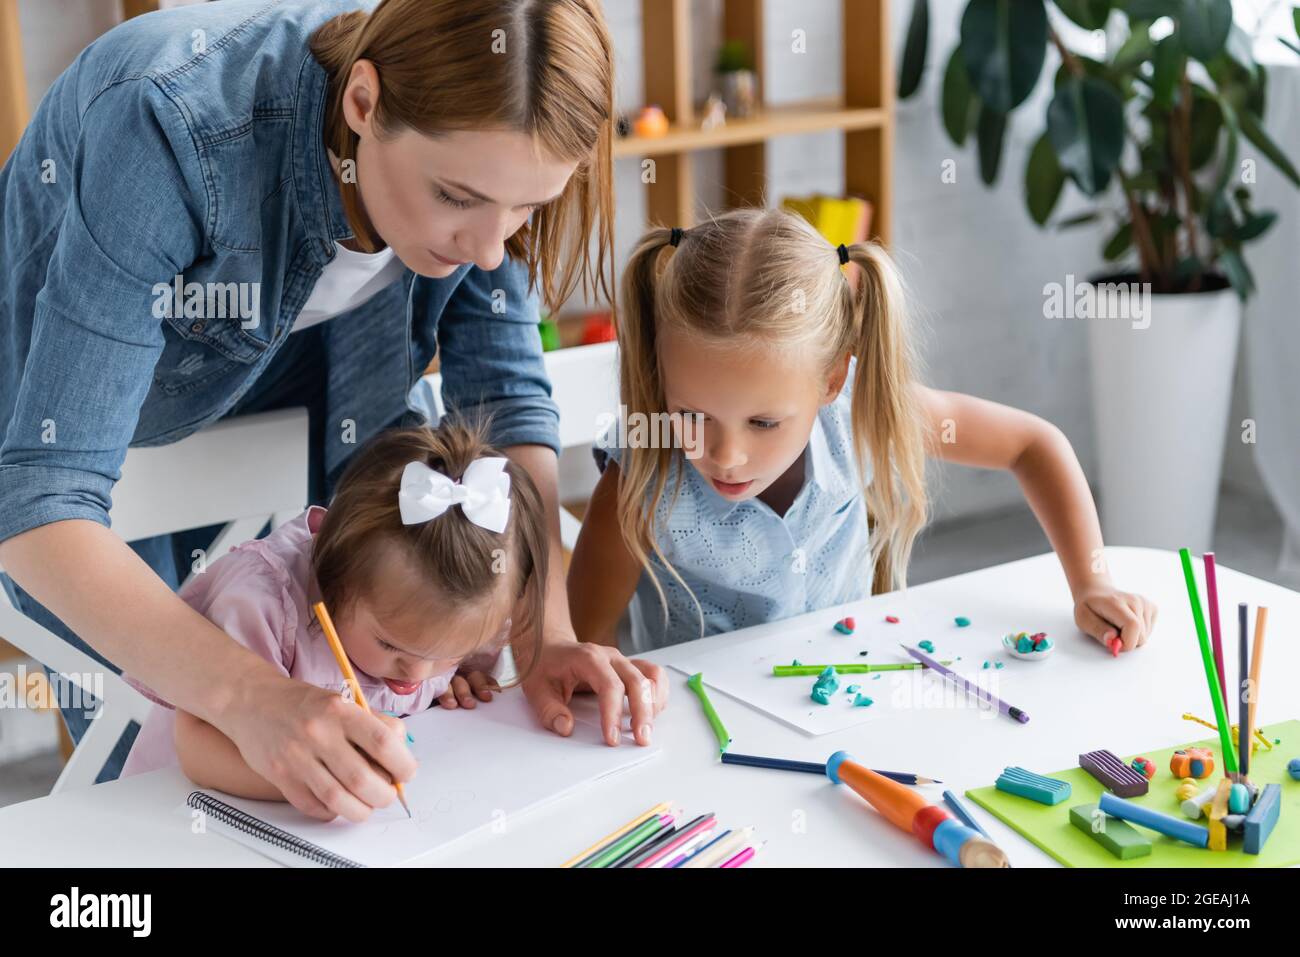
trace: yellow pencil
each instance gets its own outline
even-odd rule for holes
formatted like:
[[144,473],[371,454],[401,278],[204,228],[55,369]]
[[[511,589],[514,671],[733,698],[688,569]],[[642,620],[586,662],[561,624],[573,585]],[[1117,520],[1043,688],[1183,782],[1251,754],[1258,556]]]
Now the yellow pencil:
[[[313,605],[313,610],[321,624],[332,651],[351,690],[355,701],[368,713],[372,713],[359,685],[328,612],[323,602],[318,602]],[[409,817],[412,816],[405,794],[403,784],[399,781],[393,781],[399,800]]]
[[1267,606],[1258,606],[1251,659],[1251,675],[1250,700],[1248,709],[1249,727],[1253,729],[1258,727],[1255,720],[1255,713],[1260,691],[1260,683],[1262,676],[1263,641],[1267,622],[1268,610]]
[[570,868],[599,849],[631,831],[653,816],[669,812],[671,802],[662,802],[595,843],[585,850],[562,864],[560,868]]

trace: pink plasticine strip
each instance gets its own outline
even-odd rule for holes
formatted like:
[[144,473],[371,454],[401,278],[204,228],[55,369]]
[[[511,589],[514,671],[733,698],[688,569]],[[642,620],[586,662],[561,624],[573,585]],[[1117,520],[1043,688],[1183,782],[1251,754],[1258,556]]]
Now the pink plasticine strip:
[[755,856],[755,848],[751,846],[746,848],[736,855],[719,866],[722,868],[736,868],[741,866]]
[[1221,692],[1226,712],[1229,699],[1226,692],[1226,684],[1221,635],[1219,608],[1217,592],[1216,569],[1214,553],[1208,552],[1203,555],[1205,571],[1213,653]]
[[716,826],[716,818],[711,814],[710,816],[670,841],[663,847],[642,861],[636,864],[634,868],[648,868],[653,866],[666,855],[681,847],[706,831]]

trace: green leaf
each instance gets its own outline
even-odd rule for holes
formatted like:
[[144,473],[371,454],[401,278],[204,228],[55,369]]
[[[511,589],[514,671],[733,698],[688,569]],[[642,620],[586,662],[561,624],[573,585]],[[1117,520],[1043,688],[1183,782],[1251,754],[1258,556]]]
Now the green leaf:
[[1088,212],[1069,217],[1060,221],[1056,225],[1057,228],[1062,230],[1079,226],[1094,222],[1101,218],[1099,213],[1095,211]]
[[1181,0],[1176,18],[1178,35],[1189,54],[1203,62],[1207,62],[1223,50],[1232,24],[1232,6],[1230,0]]
[[1250,142],[1257,148],[1296,186],[1300,186],[1300,175],[1289,159],[1259,124],[1258,119],[1248,111],[1243,111],[1238,116],[1241,131]]
[[929,0],[913,0],[912,12],[904,47],[899,77],[898,96],[902,100],[913,95],[919,87],[925,65],[928,43]]
[[963,55],[973,89],[982,102],[997,113],[1006,114],[1026,99],[1035,86],[1045,58],[1047,39],[1047,20],[1043,0],[970,0],[962,17],[960,30]]
[[1113,261],[1120,258],[1132,245],[1132,222],[1125,222],[1106,243],[1103,250],[1103,257],[1108,261]]
[[1056,6],[1072,21],[1085,29],[1090,30],[1102,29],[1105,25],[1111,8],[1111,0],[1054,0]]
[[1239,125],[1237,112],[1228,100],[1220,96],[1216,100],[1221,110],[1224,128],[1226,135],[1224,155],[1213,190],[1215,194],[1222,194],[1236,171],[1236,161],[1239,138]]
[[981,180],[987,185],[991,185],[996,181],[999,169],[1006,123],[1006,114],[998,112],[985,105],[981,107],[977,124],[977,137]]
[[1253,277],[1237,249],[1225,248],[1220,253],[1219,260],[1224,272],[1240,299],[1244,302],[1255,289]]
[[1048,107],[1047,122],[1048,134],[1060,165],[1085,195],[1095,196],[1105,189],[1120,160],[1124,137],[1123,102],[1110,87],[1092,78],[1076,78],[1061,86]]
[[978,113],[979,103],[972,93],[960,46],[952,51],[944,74],[941,106],[944,127],[953,142],[960,146],[964,144],[969,133],[973,127]]
[[1139,66],[1150,58],[1155,44],[1151,40],[1149,30],[1142,24],[1138,28],[1132,30],[1111,61],[1111,67],[1122,72]]
[[1279,41],[1290,49],[1300,55],[1300,47],[1284,38],[1279,37]]
[[1300,7],[1295,7],[1293,10],[1293,19],[1298,38],[1300,36]]
[[1038,139],[1031,151],[1025,173],[1025,184],[1026,202],[1032,219],[1040,226],[1045,226],[1057,202],[1065,182],[1065,176],[1060,167],[1046,131]]
[[1236,232],[1235,237],[1239,242],[1246,242],[1256,239],[1269,229],[1277,219],[1277,214],[1272,211],[1265,211],[1256,214],[1248,215]]
[[1171,34],[1156,44],[1153,57],[1152,102],[1162,110],[1166,111],[1172,108],[1174,91],[1184,71],[1186,59],[1178,43],[1176,34]]
[[1118,7],[1127,13],[1130,22],[1141,21],[1152,21],[1165,17],[1174,17],[1178,14],[1179,0],[1120,0]]

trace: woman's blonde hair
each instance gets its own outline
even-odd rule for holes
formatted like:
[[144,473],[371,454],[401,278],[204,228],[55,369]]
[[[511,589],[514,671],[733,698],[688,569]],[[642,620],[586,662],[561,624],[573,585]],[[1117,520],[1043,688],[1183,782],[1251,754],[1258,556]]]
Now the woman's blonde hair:
[[[829,374],[849,354],[858,360],[851,395],[852,444],[861,475],[872,474],[862,490],[872,528],[869,565],[877,592],[904,586],[913,541],[926,520],[925,431],[913,387],[915,359],[910,341],[902,282],[888,254],[874,242],[847,246],[848,260],[856,265],[856,287],[845,277],[837,252],[806,220],[781,209],[743,208],[724,213],[680,233],[671,257],[662,255],[673,237],[673,229],[653,228],[638,243],[623,274],[617,323],[622,401],[628,416],[666,411],[657,341],[669,329],[733,347],[770,346],[785,352],[809,350]],[[649,573],[662,601],[665,596],[649,561],[652,553],[684,588],[685,584],[659,548],[655,518],[677,449],[633,447],[624,450],[618,497],[619,524],[628,547]]]
[[[528,264],[530,289],[539,279],[543,302],[556,309],[581,281],[584,294],[609,300],[612,291],[613,201],[612,187],[613,89],[613,48],[598,0],[385,0],[371,12],[354,11],[332,18],[311,36],[311,52],[330,76],[325,141],[341,161],[355,160],[358,137],[343,119],[344,92],[354,64],[363,58],[374,64],[382,85],[375,118],[380,130],[395,132],[408,128],[429,136],[460,130],[503,129],[532,136],[539,148],[557,159],[579,161],[559,199],[537,210],[526,224],[506,241],[507,254]],[[354,228],[364,220],[355,182],[341,183],[343,205]],[[358,243],[371,247],[368,237],[357,234]]]
[[[430,521],[408,525],[402,523],[398,495],[405,466],[416,460],[458,481],[473,460],[502,454],[486,443],[485,428],[451,423],[432,430],[426,427],[392,429],[379,433],[357,451],[341,477],[325,517],[313,541],[312,566],[325,605],[338,616],[374,587],[374,573],[383,548],[396,546],[431,587],[431,593],[459,605],[502,596],[512,603],[523,598],[523,621],[513,621],[514,649],[525,653],[517,680],[522,680],[541,650],[549,542],[543,500],[525,469],[509,461],[505,469],[510,478],[510,515],[504,532],[496,533],[471,522],[460,508],[452,508]],[[482,642],[496,635],[484,630]]]

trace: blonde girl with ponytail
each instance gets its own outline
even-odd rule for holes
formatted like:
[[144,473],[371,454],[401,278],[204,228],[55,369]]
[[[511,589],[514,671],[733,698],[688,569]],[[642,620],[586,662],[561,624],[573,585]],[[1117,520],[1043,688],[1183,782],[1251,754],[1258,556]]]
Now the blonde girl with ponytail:
[[738,209],[688,229],[654,229],[643,235],[623,273],[618,313],[621,389],[620,416],[596,447],[604,471],[592,496],[567,579],[576,633],[585,641],[615,645],[620,617],[631,601],[631,649],[644,650],[808,612],[905,586],[909,555],[928,514],[926,457],[1013,472],[1062,562],[1080,629],[1105,645],[1118,636],[1125,651],[1143,644],[1155,620],[1155,606],[1142,596],[1118,591],[1094,560],[1103,546],[1095,507],[1077,459],[1061,431],[1033,414],[920,384],[904,285],[888,254],[874,242],[833,248],[804,220],[781,209]]

